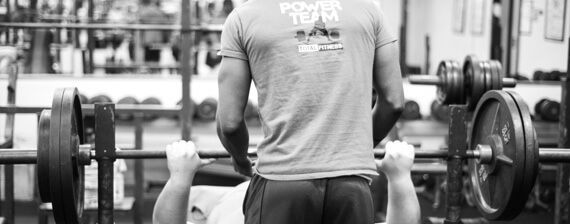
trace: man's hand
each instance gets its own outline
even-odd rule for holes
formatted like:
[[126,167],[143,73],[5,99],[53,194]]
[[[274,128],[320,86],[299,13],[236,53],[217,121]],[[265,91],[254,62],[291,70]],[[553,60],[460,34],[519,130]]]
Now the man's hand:
[[182,140],[169,144],[166,148],[167,160],[168,164],[168,168],[170,172],[171,178],[176,178],[190,182],[191,182],[193,177],[199,168],[209,164],[213,162],[213,159],[207,160],[201,160],[197,152],[196,147],[193,142],[189,141],[187,142]]
[[232,163],[234,167],[234,170],[239,173],[246,176],[251,177],[253,176],[252,163],[248,158],[236,158],[232,157]]
[[408,179],[410,176],[414,158],[414,147],[410,145],[405,142],[396,141],[394,142],[388,142],[386,145],[386,152],[384,158],[376,161],[377,168],[385,174],[389,180],[403,177]]

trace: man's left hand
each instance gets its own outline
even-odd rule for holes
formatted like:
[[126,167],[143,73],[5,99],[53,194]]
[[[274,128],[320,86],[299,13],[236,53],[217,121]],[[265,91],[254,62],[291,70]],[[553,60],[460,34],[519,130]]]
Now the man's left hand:
[[237,159],[234,157],[232,157],[232,161],[234,168],[235,171],[241,174],[246,176],[251,177],[253,176],[252,161],[247,158],[241,158]]

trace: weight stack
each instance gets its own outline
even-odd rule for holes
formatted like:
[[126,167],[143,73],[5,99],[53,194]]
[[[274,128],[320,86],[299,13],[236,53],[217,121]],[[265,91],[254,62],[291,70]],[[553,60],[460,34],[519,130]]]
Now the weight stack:
[[[190,100],[191,106],[191,114],[190,116],[191,118],[195,118],[196,116],[197,106],[198,104],[192,99]],[[172,119],[177,120],[181,119],[180,118],[179,114],[172,116]],[[175,104],[181,108],[182,106],[182,100],[180,100]]]
[[446,105],[441,104],[439,101],[435,100],[434,100],[431,105],[430,110],[431,108],[431,116],[434,120],[447,123],[449,122],[449,107]]
[[111,103],[113,102],[111,98],[107,95],[101,94],[99,95],[97,95],[89,99],[89,104],[102,103]]

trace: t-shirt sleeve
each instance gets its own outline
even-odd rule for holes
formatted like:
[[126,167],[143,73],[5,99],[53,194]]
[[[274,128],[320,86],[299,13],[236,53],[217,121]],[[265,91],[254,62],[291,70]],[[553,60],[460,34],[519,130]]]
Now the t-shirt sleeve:
[[378,1],[374,1],[374,5],[373,9],[374,17],[375,42],[376,48],[378,48],[390,43],[397,41],[396,37],[391,33],[388,30],[386,25],[386,21],[384,19],[384,14]]
[[246,60],[248,60],[247,54],[245,53],[243,41],[243,34],[241,21],[239,16],[235,9],[228,16],[223,26],[221,37],[221,50],[219,54],[226,57],[231,57]]

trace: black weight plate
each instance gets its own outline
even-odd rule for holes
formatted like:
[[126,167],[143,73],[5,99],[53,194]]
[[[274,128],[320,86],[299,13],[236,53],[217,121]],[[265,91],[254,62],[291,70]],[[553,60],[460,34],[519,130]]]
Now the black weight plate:
[[420,108],[418,103],[412,100],[407,100],[404,105],[404,109],[402,115],[401,114],[401,119],[408,120],[416,120],[421,118]]
[[[197,109],[197,105],[196,101],[195,101],[191,99],[190,101],[191,107],[190,117],[192,118],[197,117],[196,113]],[[182,107],[182,100],[180,100],[175,104],[178,106]],[[179,115],[175,115],[171,118],[175,119],[179,119]]]
[[540,115],[541,118],[546,121],[550,121],[555,122],[559,121],[560,113],[560,106],[561,106],[559,102],[551,100],[542,100],[538,106],[538,111]]
[[211,121],[215,120],[216,113],[217,109],[217,100],[213,98],[206,98],[199,104],[197,108],[197,113],[196,111],[198,118],[199,118],[205,121]]
[[468,103],[472,101],[471,98],[473,90],[473,83],[474,79],[473,77],[475,73],[480,73],[480,70],[479,63],[475,56],[470,55],[465,58],[462,69],[465,82],[465,90],[466,102]]
[[[482,98],[478,104],[473,119],[470,134],[469,149],[474,149],[480,144],[491,145],[489,139],[498,139],[498,143],[493,148],[493,164],[482,164],[477,160],[469,160],[469,173],[476,204],[481,214],[486,218],[492,220],[502,220],[511,219],[514,214],[519,214],[525,203],[520,203],[522,197],[527,197],[529,192],[523,192],[525,180],[525,162],[526,156],[524,124],[520,115],[517,104],[508,93],[501,91],[489,91]],[[499,157],[511,160],[511,164],[497,160]]]
[[36,168],[37,170],[37,174],[38,187],[40,198],[42,202],[47,203],[51,202],[51,198],[50,191],[51,193],[50,176],[50,157],[49,153],[50,147],[50,126],[51,110],[43,110],[41,113],[38,126],[38,141],[37,164]]
[[64,108],[62,115],[63,121],[60,125],[61,131],[64,135],[60,135],[60,143],[64,143],[60,149],[60,163],[62,178],[62,189],[66,192],[71,195],[63,200],[65,206],[68,223],[78,223],[81,218],[83,210],[84,190],[84,170],[83,166],[79,164],[78,156],[79,152],[79,146],[82,142],[81,129],[82,131],[82,116],[80,100],[77,89],[65,89],[62,101]]
[[437,74],[441,81],[440,85],[438,85],[437,92],[437,100],[446,105],[453,104],[461,104],[463,100],[464,89],[464,85],[463,78],[461,73],[457,62],[453,61],[442,61],[438,66]]
[[442,104],[436,100],[434,100],[431,105],[431,115],[435,120],[444,122],[448,122],[449,120],[449,110],[448,106]]
[[484,84],[485,82],[484,89],[484,93],[490,90],[492,90],[492,83],[491,70],[490,65],[488,61],[481,61],[481,64],[484,77]]
[[449,72],[446,65],[446,61],[442,61],[438,66],[437,75],[440,78],[441,82],[437,87],[436,93],[438,101],[444,103],[442,104],[447,104],[450,100],[448,99],[452,97],[452,93],[450,89],[449,88],[450,84],[448,78],[448,74]]
[[491,66],[493,73],[493,89],[496,90],[502,90],[503,86],[502,67],[500,62],[495,60],[491,60]]
[[460,104],[458,103],[462,100],[460,97],[460,93],[462,90],[462,86],[459,81],[459,77],[453,65],[453,61],[445,61],[447,74],[448,83],[449,93],[448,100],[449,98],[449,104]]
[[[160,100],[158,98],[154,97],[150,97],[145,99],[139,104],[146,105],[160,105],[162,104]],[[156,115],[145,114],[144,116],[144,120],[149,121],[155,120],[159,117]]]
[[83,201],[84,185],[83,181],[84,175],[83,166],[80,165],[78,160],[79,146],[83,141],[83,130],[81,106],[79,97],[76,88],[69,89],[57,90],[63,92],[56,95],[62,95],[61,101],[58,102],[54,100],[54,104],[52,106],[52,110],[58,109],[60,113],[52,116],[51,125],[55,122],[59,122],[59,144],[57,148],[50,148],[50,155],[58,153],[59,159],[58,170],[54,169],[51,176],[59,175],[57,187],[52,189],[52,200],[59,196],[61,202],[60,206],[53,205],[54,214],[58,209],[63,216],[61,220],[55,220],[59,223],[79,223],[83,210]]
[[466,99],[465,98],[466,91],[465,84],[465,77],[463,76],[461,67],[457,61],[450,61],[450,65],[452,68],[453,73],[456,78],[456,100],[455,104],[465,104]]
[[98,95],[89,99],[89,103],[91,104],[100,103],[112,103],[112,99],[108,96],[106,95]]
[[84,188],[85,184],[84,179],[84,166],[80,163],[79,158],[79,151],[80,145],[85,143],[84,124],[84,116],[82,110],[82,102],[79,96],[78,89],[74,88],[73,116],[73,120],[75,125],[75,129],[71,132],[75,134],[72,137],[72,151],[73,155],[72,160],[74,168],[74,180],[73,178],[75,192],[76,202],[76,215],[80,221],[83,214],[84,204]]
[[63,109],[62,106],[63,89],[59,89],[55,91],[53,99],[50,119],[49,152],[49,168],[50,198],[52,203],[54,219],[56,223],[64,223],[66,219],[65,212],[65,208],[62,201],[63,201],[64,195],[62,195],[61,184],[61,179],[59,163],[60,132],[61,114]]
[[117,104],[134,105],[139,104],[139,101],[135,98],[131,96],[126,96],[128,97],[121,98],[117,103]]
[[544,98],[540,100],[536,103],[534,108],[535,116],[542,118],[542,110],[543,104],[549,99]]
[[[135,105],[139,104],[139,101],[135,98],[131,96],[127,96],[122,98],[117,102],[118,106],[119,104],[126,105]],[[116,116],[117,120],[128,121],[132,120],[133,119],[133,115],[131,114],[117,114]]]
[[481,97],[485,92],[485,78],[484,69],[482,68],[481,61],[477,60],[474,56],[468,56],[465,63],[464,68],[464,72],[467,66],[467,70],[471,73],[469,76],[471,83],[470,88],[471,92],[467,92],[467,103],[470,110],[474,110],[476,106]]
[[[520,204],[525,204],[531,191],[535,184],[536,178],[539,171],[539,146],[535,129],[533,125],[529,107],[521,97],[517,93],[508,91],[508,94],[512,97],[514,101],[517,105],[521,119],[523,123],[523,129],[525,137],[524,139],[525,143],[525,169],[524,182],[522,186],[520,200]],[[510,219],[515,218],[519,213],[512,212]]]
[[533,80],[538,80],[536,81],[544,80],[545,73],[542,71],[538,70],[534,72],[533,75]]

